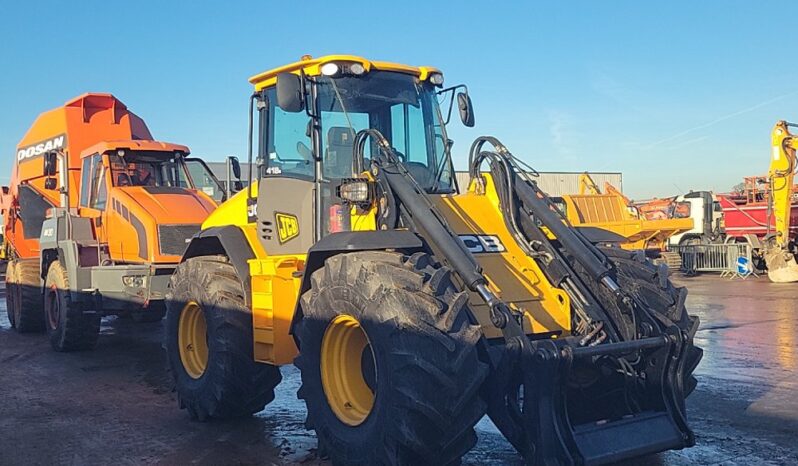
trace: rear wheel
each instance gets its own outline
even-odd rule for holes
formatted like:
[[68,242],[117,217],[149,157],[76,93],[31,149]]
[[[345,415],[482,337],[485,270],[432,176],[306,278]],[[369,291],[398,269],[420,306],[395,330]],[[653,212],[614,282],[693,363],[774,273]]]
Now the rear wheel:
[[7,272],[7,307],[15,328],[19,333],[42,332],[45,328],[42,298],[41,292],[39,263],[38,259],[31,259],[23,260],[17,259],[9,262]]
[[417,254],[410,257],[388,252],[359,252],[332,256],[311,277],[311,288],[301,298],[303,316],[296,328],[301,351],[295,362],[301,373],[302,385],[298,394],[307,404],[308,414],[306,426],[316,431],[321,454],[330,457],[334,464],[454,464],[477,442],[473,427],[485,412],[485,405],[478,394],[489,368],[477,358],[477,345],[481,337],[481,329],[470,321],[466,293],[458,292],[452,283],[449,270],[434,264],[427,254]]
[[47,325],[47,332],[53,349],[64,352],[71,351],[90,350],[96,346],[99,334],[101,317],[98,313],[86,314],[78,307],[73,305],[70,297],[68,274],[59,261],[55,261],[50,264],[45,282],[44,306]]
[[5,286],[6,308],[7,317],[11,328],[16,328],[14,306],[14,280],[16,265],[16,261],[8,261],[5,276]]
[[209,418],[229,418],[250,415],[260,411],[274,399],[274,389],[281,380],[281,375],[278,367],[256,362],[253,358],[252,312],[246,305],[244,290],[233,266],[222,256],[190,258],[178,266],[171,279],[171,289],[167,298],[166,331],[166,349],[168,361],[174,380],[180,407],[186,409],[192,418],[203,421]]

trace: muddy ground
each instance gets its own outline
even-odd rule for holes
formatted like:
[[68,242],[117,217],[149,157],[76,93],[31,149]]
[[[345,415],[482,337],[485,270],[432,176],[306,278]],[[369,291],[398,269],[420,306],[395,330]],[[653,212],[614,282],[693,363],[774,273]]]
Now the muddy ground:
[[[5,299],[0,288],[0,465],[42,464],[187,464],[214,465],[327,464],[314,456],[315,438],[303,428],[305,406],[295,398],[299,377],[297,370],[287,366],[275,401],[255,418],[234,422],[192,423],[185,412],[178,409],[166,370],[161,345],[162,324],[140,324],[116,318],[105,318],[98,347],[94,352],[71,354],[54,353],[44,335],[19,335],[10,330],[5,314]],[[688,402],[690,421],[697,435],[697,447],[648,457],[627,464],[673,465],[702,464],[798,464],[798,305],[798,284],[771,285],[766,278],[732,281],[707,276],[677,280],[690,287],[689,309],[700,316],[703,324],[696,342],[705,349],[705,357],[698,369],[699,386]],[[521,464],[520,459],[486,418],[478,425],[479,443],[465,459],[464,464]]]

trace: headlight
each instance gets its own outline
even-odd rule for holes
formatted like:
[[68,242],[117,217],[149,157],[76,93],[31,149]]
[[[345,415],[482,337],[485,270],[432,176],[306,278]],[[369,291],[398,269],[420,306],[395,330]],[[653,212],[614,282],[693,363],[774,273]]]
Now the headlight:
[[122,277],[123,284],[127,287],[141,288],[145,286],[145,275],[127,275]]
[[349,68],[349,71],[353,74],[359,76],[365,73],[365,68],[362,64],[358,63],[352,63]]
[[429,78],[429,81],[433,84],[437,86],[442,86],[444,82],[444,78],[442,73],[432,73]]
[[320,71],[322,75],[327,76],[332,76],[336,75],[339,71],[339,67],[338,64],[334,63],[325,63],[325,64],[321,66]]
[[338,196],[345,201],[351,203],[366,203],[370,201],[370,184],[368,180],[362,179],[352,179],[354,180],[343,181],[341,185],[338,188]]

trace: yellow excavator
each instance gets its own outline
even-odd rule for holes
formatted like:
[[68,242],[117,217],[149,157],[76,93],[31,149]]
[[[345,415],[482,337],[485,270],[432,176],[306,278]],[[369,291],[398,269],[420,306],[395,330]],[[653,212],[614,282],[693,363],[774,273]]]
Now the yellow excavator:
[[686,289],[674,287],[665,273],[637,252],[598,245],[565,220],[528,174],[531,169],[494,137],[480,137],[472,144],[469,156],[470,183],[465,193],[458,195],[447,128],[454,107],[466,127],[474,124],[473,108],[465,85],[446,87],[440,70],[338,55],[301,60],[251,77],[249,134],[253,183],[216,209],[190,243],[170,282],[165,346],[180,405],[198,420],[251,415],[273,400],[281,365],[294,364],[302,375],[298,395],[307,405],[307,428],[316,431],[320,455],[339,465],[454,465],[476,443],[475,425],[486,413],[527,462],[550,465],[600,464],[693,445],[695,439],[686,419],[685,398],[697,385],[692,374],[703,353],[692,343],[699,321],[685,310]]
[[798,125],[779,120],[773,128],[771,136],[771,157],[768,175],[770,187],[770,210],[776,230],[765,238],[763,254],[768,271],[768,276],[771,281],[779,283],[794,282],[798,281],[798,264],[796,260],[796,247],[794,239],[790,237],[791,209],[793,202],[793,185],[796,167],[796,151],[798,147],[798,140],[788,129]]

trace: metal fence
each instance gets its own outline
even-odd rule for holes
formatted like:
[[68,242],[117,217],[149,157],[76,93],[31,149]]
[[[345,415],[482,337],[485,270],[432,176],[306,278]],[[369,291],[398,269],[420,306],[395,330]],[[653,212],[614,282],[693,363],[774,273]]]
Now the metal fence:
[[680,247],[678,251],[682,260],[682,270],[688,275],[700,272],[719,272],[723,275],[732,274],[746,275],[740,272],[740,267],[749,267],[752,263],[752,250],[750,245],[746,243],[726,243],[722,244],[707,244],[687,245]]

